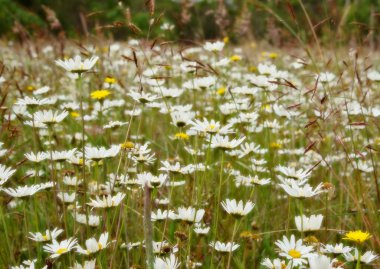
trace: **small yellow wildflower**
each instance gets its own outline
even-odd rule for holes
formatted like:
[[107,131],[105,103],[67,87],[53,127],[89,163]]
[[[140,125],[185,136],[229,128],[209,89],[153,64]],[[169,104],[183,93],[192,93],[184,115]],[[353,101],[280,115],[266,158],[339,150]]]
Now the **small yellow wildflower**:
[[355,231],[351,231],[345,234],[345,236],[343,239],[343,240],[347,240],[352,241],[356,243],[362,243],[370,238],[372,238],[371,237],[370,233],[361,231],[362,230],[359,230]]
[[134,143],[130,141],[127,141],[121,144],[121,146],[122,149],[126,149],[125,150],[134,148],[135,144]]
[[255,73],[257,72],[257,67],[255,66],[250,66],[249,69],[250,72]]
[[107,90],[105,90],[101,89],[103,90],[98,90],[91,93],[91,98],[99,100],[101,100],[105,98],[111,94],[111,92]]
[[225,37],[224,36],[223,41],[225,44],[229,43],[229,37]]
[[282,144],[277,142],[272,142],[270,145],[271,148],[276,149],[281,149],[282,148]]
[[279,56],[278,55],[277,53],[270,53],[268,56],[270,57],[268,58],[275,59]]
[[115,78],[111,77],[109,77],[107,76],[104,80],[105,83],[111,84],[115,84],[117,81]]
[[189,135],[185,134],[187,133],[179,132],[181,133],[176,133],[175,136],[176,139],[183,140],[187,140],[189,139]]
[[222,95],[226,92],[226,88],[224,87],[219,87],[221,88],[217,89],[217,93],[218,95]]
[[80,116],[81,115],[77,112],[73,111],[69,114],[74,118],[76,118]]
[[30,91],[34,91],[36,88],[33,86],[30,85],[26,87],[26,90]]
[[239,61],[242,59],[241,56],[237,55],[234,55],[230,57],[230,59],[232,62]]

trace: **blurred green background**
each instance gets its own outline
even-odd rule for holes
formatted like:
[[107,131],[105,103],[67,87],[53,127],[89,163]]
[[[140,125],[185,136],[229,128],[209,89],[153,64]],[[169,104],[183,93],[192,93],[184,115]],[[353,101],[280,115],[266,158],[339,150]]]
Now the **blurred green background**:
[[[278,46],[291,43],[295,35],[308,42],[312,41],[313,32],[307,19],[308,15],[315,31],[321,42],[328,43],[332,40],[344,43],[354,41],[374,46],[379,43],[380,13],[380,0],[269,0],[265,1],[253,0],[156,0],[154,4],[154,14],[151,13],[153,1],[139,0],[127,0],[121,1],[105,0],[101,1],[89,0],[0,0],[0,33],[2,37],[13,38],[19,35],[39,38],[53,35],[62,34],[70,38],[76,38],[88,35],[98,35],[120,40],[124,40],[130,37],[147,37],[149,31],[149,37],[164,37],[173,40],[198,40],[222,38],[228,36],[231,41],[241,41],[247,39],[264,39]],[[161,29],[160,25],[165,22],[175,26],[171,31]],[[155,18],[155,23],[150,27],[151,18]]]

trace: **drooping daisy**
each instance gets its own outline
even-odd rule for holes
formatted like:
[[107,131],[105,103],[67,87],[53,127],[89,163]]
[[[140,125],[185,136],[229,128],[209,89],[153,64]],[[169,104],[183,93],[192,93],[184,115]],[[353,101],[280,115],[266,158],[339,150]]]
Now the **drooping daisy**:
[[78,263],[77,261],[74,266],[71,268],[69,269],[95,269],[96,261],[96,259],[92,259],[94,260],[86,261],[85,261],[83,265]]
[[37,122],[48,125],[52,125],[60,122],[67,117],[69,113],[66,111],[61,112],[57,111],[47,110],[41,110],[43,111],[38,111],[35,113],[34,114],[34,118]]
[[333,269],[340,268],[342,267],[338,267],[334,266],[336,261],[337,260],[332,260],[328,257],[324,255],[313,255],[308,258],[309,262],[310,269]]
[[89,255],[95,253],[104,249],[111,243],[109,242],[108,241],[108,232],[107,232],[100,234],[99,240],[97,240],[94,238],[87,239],[85,243],[86,247],[86,249],[84,249],[80,246],[78,245],[76,248],[78,253]]
[[218,41],[214,42],[206,42],[204,46],[202,47],[206,50],[212,52],[218,52],[223,50],[225,43],[221,41]]
[[154,269],[176,269],[180,266],[180,262],[177,259],[174,254],[171,254],[168,258],[164,258],[156,257],[154,261]]
[[89,205],[96,208],[104,208],[115,207],[119,205],[126,195],[126,194],[120,192],[113,196],[111,195],[103,196],[102,199],[98,196],[96,196],[96,199],[90,199],[91,201],[90,203],[86,203]]
[[320,214],[318,215],[312,215],[309,217],[308,217],[304,215],[300,216],[296,216],[295,219],[296,226],[298,231],[305,231],[303,232],[310,231],[314,231],[319,230],[322,224],[323,217],[324,216]]
[[320,183],[317,187],[313,189],[309,184],[303,185],[305,186],[300,186],[296,183],[292,181],[291,185],[285,184],[279,184],[285,191],[288,195],[289,195],[296,198],[309,198],[317,195],[323,192],[323,183]]
[[177,215],[176,213],[175,219],[184,221],[190,223],[196,222],[200,222],[202,219],[204,215],[205,211],[204,209],[198,209],[198,210],[192,207],[184,208],[186,207],[179,207],[177,210]]
[[244,206],[244,204],[242,200],[238,201],[238,203],[235,199],[229,200],[231,199],[226,199],[225,201],[221,202],[221,204],[224,209],[227,213],[232,215],[236,217],[241,217],[246,215],[250,213],[254,207],[256,205],[250,201],[246,202]]
[[343,254],[351,251],[352,249],[352,248],[348,246],[344,246],[342,243],[338,243],[335,245],[327,244],[321,248],[321,252],[326,253],[339,254]]
[[32,152],[31,153],[27,153],[23,155],[29,160],[29,161],[38,163],[45,160],[49,158],[49,157],[48,153],[44,152],[39,152],[36,154]]
[[85,151],[86,158],[89,159],[96,161],[99,161],[106,158],[111,158],[116,156],[119,152],[121,148],[121,146],[119,145],[113,145],[108,149],[107,149],[104,147],[99,147],[101,148],[95,147],[86,146]]
[[168,178],[167,174],[161,174],[157,176],[154,175],[149,172],[143,172],[145,173],[137,174],[137,179],[140,183],[142,187],[147,186],[150,188],[158,188],[162,186],[168,179],[166,178]]
[[12,169],[1,164],[0,165],[0,186],[7,182],[10,177],[17,171],[13,169]]
[[214,134],[218,133],[223,135],[231,133],[234,133],[231,129],[232,125],[231,124],[221,127],[220,123],[213,120],[210,121],[205,118],[201,121],[196,119],[193,121],[188,122],[192,125],[191,129],[198,132],[203,133]]
[[241,137],[240,139],[234,139],[230,140],[228,136],[222,136],[218,134],[214,136],[212,136],[211,143],[211,148],[219,148],[225,150],[230,150],[239,146],[245,139],[245,137]]
[[[360,262],[364,263],[365,264],[369,264],[378,259],[380,256],[375,253],[376,252],[371,251],[367,251],[363,254],[360,254]],[[357,261],[359,257],[359,252],[357,248],[354,249],[354,254],[350,253],[352,252],[347,252],[343,254],[344,257],[346,261],[351,262]]]
[[234,251],[240,247],[240,245],[234,242],[229,242],[225,243],[218,241],[214,242],[210,242],[209,245],[215,249],[217,251],[223,253],[229,253]]
[[291,268],[291,264],[290,262],[287,266],[285,262],[277,258],[272,261],[268,258],[265,258],[261,264],[265,267],[269,269],[289,269]]
[[48,230],[45,231],[45,234],[43,234],[39,232],[34,233],[30,232],[31,237],[28,237],[32,240],[39,242],[44,242],[54,240],[64,231],[62,229],[54,228],[52,231]]

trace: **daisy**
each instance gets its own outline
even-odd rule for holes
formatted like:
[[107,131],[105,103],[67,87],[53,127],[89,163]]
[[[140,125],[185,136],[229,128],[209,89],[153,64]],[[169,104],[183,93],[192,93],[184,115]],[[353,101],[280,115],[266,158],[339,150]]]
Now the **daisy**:
[[51,231],[46,229],[45,234],[43,234],[39,232],[34,233],[30,232],[31,237],[29,237],[31,240],[39,242],[44,242],[54,240],[64,231],[61,229],[55,228],[55,229]]
[[176,213],[175,219],[184,221],[190,223],[196,222],[200,222],[202,219],[204,215],[205,211],[204,209],[198,209],[198,210],[192,207],[184,208],[186,207],[179,207],[177,210],[177,215]]
[[35,113],[34,114],[34,118],[37,122],[48,125],[52,125],[60,122],[67,117],[69,113],[66,111],[61,112],[49,110],[41,110],[43,111],[38,111]]
[[97,227],[100,223],[100,216],[94,215],[90,215],[86,216],[85,214],[76,213],[74,216],[75,220],[79,223],[91,226],[92,227]]
[[68,160],[70,160],[75,154],[77,150],[75,147],[74,149],[68,150],[58,151],[54,151],[51,153],[53,162],[54,161],[61,162]]
[[196,234],[201,235],[205,235],[209,233],[210,229],[210,227],[204,226],[200,225],[202,224],[196,223],[194,229],[193,229]]
[[102,129],[114,129],[118,127],[123,126],[127,124],[128,124],[128,122],[112,121],[110,122],[102,127],[104,128]]
[[44,246],[43,247],[44,251],[49,253],[51,254],[50,258],[55,259],[53,258],[57,258],[63,254],[67,253],[76,248],[77,244],[77,239],[73,238],[70,238],[59,242],[55,240],[53,240],[52,244],[48,244]]
[[56,60],[55,62],[56,64],[64,69],[69,72],[74,73],[80,74],[88,71],[93,68],[94,64],[95,65],[99,58],[96,56],[94,56],[89,59],[84,59],[82,62],[81,56],[78,55],[73,58],[66,60]]
[[90,199],[91,201],[90,203],[86,203],[89,205],[96,208],[106,208],[115,207],[119,205],[126,195],[126,194],[118,192],[115,196],[108,195],[102,197],[102,199],[98,196],[96,196],[96,199]]
[[157,176],[155,176],[149,172],[143,172],[145,173],[137,174],[137,179],[140,183],[142,187],[147,186],[150,188],[158,188],[162,186],[168,179],[168,176],[165,174],[161,174]]
[[9,168],[1,164],[0,165],[0,186],[7,182],[10,177],[16,172],[16,170]]
[[232,126],[232,124],[229,124],[223,127],[221,127],[220,123],[213,120],[209,121],[205,118],[204,117],[203,121],[197,120],[191,121],[188,123],[192,125],[191,130],[193,130],[202,133],[215,134],[217,133],[225,135],[226,134],[232,133],[234,132],[230,129]]
[[310,269],[329,269],[342,268],[340,267],[334,267],[336,260],[332,260],[328,257],[324,255],[314,255],[308,258],[309,262]]
[[[380,256],[375,253],[372,251],[368,251],[363,254],[360,255],[360,262],[367,264],[369,264],[380,257]],[[352,252],[347,252],[343,254],[344,257],[346,261],[351,262],[357,261],[359,257],[359,252],[357,248],[354,249],[354,254],[350,253]]]
[[223,253],[229,253],[234,251],[240,247],[240,245],[233,242],[229,242],[225,243],[218,241],[214,242],[210,242],[209,245],[212,247],[217,251]]
[[[166,241],[160,241],[158,242],[154,241],[152,242],[153,250],[154,254],[161,255],[161,254],[165,254],[169,252],[174,253],[178,252],[178,245],[172,246]],[[145,248],[145,245],[144,246]]]
[[19,186],[16,188],[2,188],[1,190],[11,196],[15,198],[21,198],[34,195],[35,193],[48,187],[51,187],[55,184],[53,183],[52,183],[48,186],[40,184],[28,186]]
[[214,42],[206,42],[204,46],[203,47],[206,51],[215,52],[219,52],[223,50],[225,43],[221,41],[218,41]]
[[33,97],[31,98],[27,96],[23,97],[25,98],[20,98],[16,101],[15,105],[27,106],[31,107],[35,107],[45,105],[50,105],[54,103],[54,100],[46,98],[40,100]]
[[241,217],[246,215],[250,213],[253,209],[255,205],[255,204],[250,201],[246,202],[244,206],[243,201],[240,200],[238,203],[234,198],[233,200],[227,199],[225,201],[221,202],[221,204],[224,209],[227,213],[232,215],[236,217]]
[[172,120],[171,123],[175,126],[179,127],[183,127],[190,123],[190,122],[195,116],[195,112],[191,111],[174,111],[170,113],[171,119]]
[[351,251],[352,249],[352,248],[348,246],[344,246],[342,243],[338,244],[338,243],[335,245],[327,244],[321,248],[321,252],[326,253],[339,254],[343,254]]
[[74,192],[70,194],[70,193],[65,192],[61,192],[57,194],[57,196],[62,202],[67,203],[72,203],[74,202],[76,197],[76,193]]
[[107,232],[100,234],[99,240],[97,240],[94,238],[87,239],[85,243],[86,247],[86,249],[84,249],[80,246],[78,245],[76,248],[78,253],[89,255],[95,253],[104,249],[111,243],[109,242],[108,241],[108,232]]
[[313,249],[313,246],[304,246],[303,243],[302,239],[300,239],[296,241],[294,235],[291,235],[290,241],[286,236],[283,236],[283,240],[277,240],[275,244],[276,244],[276,246],[280,248],[280,253],[279,255],[288,259],[292,262],[293,266],[297,266],[302,265],[307,263],[307,259],[315,254],[312,253]]
[[151,212],[151,218],[152,222],[165,220],[168,219],[175,219],[175,215],[174,211],[170,210],[163,210],[159,209],[155,212]]
[[121,146],[119,145],[113,145],[108,149],[107,149],[104,147],[99,147],[101,148],[96,147],[92,147],[88,146],[85,147],[85,154],[87,159],[90,159],[95,161],[99,161],[102,159],[114,157],[118,154],[121,148]]
[[27,153],[23,155],[29,160],[29,161],[38,163],[45,160],[49,158],[49,157],[48,153],[43,152],[39,152],[36,154],[32,152],[31,153]]
[[72,269],[95,269],[96,261],[96,259],[92,259],[94,260],[86,261],[85,261],[83,265],[80,264],[76,262],[74,266],[75,267],[69,268]]
[[287,194],[293,197],[298,198],[309,198],[317,195],[323,192],[324,192],[323,187],[323,183],[321,183],[314,189],[308,184],[301,186],[293,182],[290,185],[286,184],[279,184],[285,191]]
[[214,136],[212,136],[211,141],[211,148],[219,148],[223,150],[230,150],[239,146],[245,139],[245,137],[241,137],[240,139],[234,139],[230,140],[228,136],[222,136],[218,134]]
[[322,223],[323,217],[324,216],[320,214],[318,215],[312,215],[309,217],[308,217],[304,215],[300,216],[296,216],[295,219],[296,226],[298,231],[305,231],[303,232],[311,231],[315,231],[320,229]]
[[290,262],[287,266],[285,262],[277,258],[272,261],[268,258],[265,258],[261,264],[265,267],[269,269],[289,269],[291,268],[291,264]]
[[296,181],[298,185],[302,185],[307,182],[311,175],[311,171],[306,171],[302,169],[297,170],[293,167],[286,167],[280,165],[276,167],[276,171],[280,172],[283,175],[277,175],[282,183],[289,183],[295,181]]
[[177,259],[174,254],[172,254],[168,257],[170,258],[164,258],[156,257],[154,261],[154,269],[176,269],[180,266],[180,262]]
[[130,91],[128,94],[133,99],[138,102],[144,104],[155,101],[156,100],[160,98],[156,95],[145,92]]
[[[35,264],[37,261],[37,259],[33,259],[35,260],[24,260],[20,266],[12,266],[9,268],[14,269],[35,269]],[[42,268],[45,269],[45,268],[46,267]]]

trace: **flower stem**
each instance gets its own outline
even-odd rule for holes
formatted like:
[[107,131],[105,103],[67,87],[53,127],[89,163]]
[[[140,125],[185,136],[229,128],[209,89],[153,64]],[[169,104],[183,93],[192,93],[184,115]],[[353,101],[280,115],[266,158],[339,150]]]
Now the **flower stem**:
[[152,233],[151,212],[151,189],[146,185],[145,184],[144,191],[144,234],[145,242],[146,256],[147,268],[149,269],[153,269],[154,258],[153,253],[153,238]]

